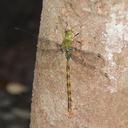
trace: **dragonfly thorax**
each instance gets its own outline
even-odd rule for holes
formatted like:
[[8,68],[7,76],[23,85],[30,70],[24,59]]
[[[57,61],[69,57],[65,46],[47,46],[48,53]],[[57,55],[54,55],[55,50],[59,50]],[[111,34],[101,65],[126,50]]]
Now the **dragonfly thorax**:
[[74,35],[72,30],[67,30],[66,32],[65,30],[65,35],[64,39],[62,43],[62,49],[65,53],[66,59],[69,60],[71,58],[72,46]]
[[72,30],[66,30],[65,33],[65,39],[72,41],[73,41],[74,35]]
[[66,31],[65,32],[65,37],[62,43],[62,47],[65,52],[66,48],[67,50],[70,49],[71,49],[73,41],[74,35],[72,30],[68,30]]

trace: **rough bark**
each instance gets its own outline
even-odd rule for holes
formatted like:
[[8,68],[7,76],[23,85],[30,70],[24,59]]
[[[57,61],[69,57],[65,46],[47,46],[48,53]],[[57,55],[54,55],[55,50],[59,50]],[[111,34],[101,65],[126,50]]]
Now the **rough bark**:
[[[60,0],[43,0],[43,9],[41,17],[41,23],[40,27],[39,40],[37,48],[37,53],[34,82],[32,105],[31,124],[31,128],[127,128],[128,126],[128,53],[128,5],[128,1],[126,0],[121,1],[109,0]],[[83,51],[82,54],[76,53],[78,57],[74,57],[74,61],[70,60],[71,72],[72,95],[73,99],[74,114],[70,119],[67,115],[67,98],[66,89],[65,66],[66,64],[65,55],[60,52],[57,52],[55,42],[61,43],[62,42],[65,29],[72,29],[75,33],[81,33],[74,39],[82,43],[79,48],[79,43],[73,46]]]

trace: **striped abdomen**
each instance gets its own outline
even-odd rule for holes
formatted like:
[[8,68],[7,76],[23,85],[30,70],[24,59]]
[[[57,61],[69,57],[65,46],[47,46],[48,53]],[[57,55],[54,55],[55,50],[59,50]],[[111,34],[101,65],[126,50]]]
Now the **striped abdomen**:
[[72,110],[72,101],[71,92],[71,88],[70,75],[70,69],[69,60],[67,60],[66,68],[66,72],[67,86],[67,90],[68,104],[68,112],[70,113]]

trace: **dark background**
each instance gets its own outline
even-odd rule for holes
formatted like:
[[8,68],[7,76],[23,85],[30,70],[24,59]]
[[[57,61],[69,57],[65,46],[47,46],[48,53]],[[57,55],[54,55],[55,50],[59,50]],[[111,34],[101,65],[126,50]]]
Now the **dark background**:
[[[33,78],[33,74],[35,61],[36,51],[36,47],[40,18],[42,4],[42,0],[1,0],[0,3],[0,128],[29,128],[30,118],[30,110],[32,86]],[[32,34],[34,35],[36,36],[32,36]],[[21,30],[26,30],[24,31]]]

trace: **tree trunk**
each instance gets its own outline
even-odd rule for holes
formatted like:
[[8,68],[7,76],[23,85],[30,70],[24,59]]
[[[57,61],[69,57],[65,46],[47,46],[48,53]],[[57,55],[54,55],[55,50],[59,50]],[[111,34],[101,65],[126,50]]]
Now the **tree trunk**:
[[[120,1],[94,0],[43,0],[43,9],[41,19],[40,30],[37,51],[33,92],[31,121],[31,128],[127,128],[128,126],[128,52],[128,17],[127,19],[128,11],[128,4],[127,0]],[[72,58],[69,62],[70,68],[70,75],[72,103],[72,115],[69,116],[67,106],[68,102],[67,98],[66,75],[66,59],[64,54],[60,50],[59,44],[63,42],[65,31],[71,29],[74,35],[73,47],[78,49],[72,53]]]

